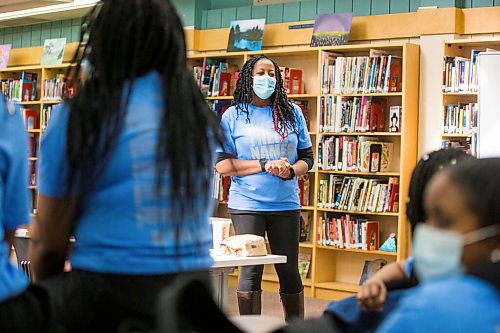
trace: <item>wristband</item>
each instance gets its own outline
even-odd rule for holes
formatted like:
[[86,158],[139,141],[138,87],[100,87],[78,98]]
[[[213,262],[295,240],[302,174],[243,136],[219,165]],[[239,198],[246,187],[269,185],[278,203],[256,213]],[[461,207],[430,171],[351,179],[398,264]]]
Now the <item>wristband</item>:
[[294,179],[296,176],[295,172],[293,167],[290,167],[289,171],[290,173],[290,177],[285,179],[283,178],[281,179],[285,181]]
[[266,171],[265,166],[265,165],[268,161],[268,159],[262,158],[260,160],[259,158],[259,162],[261,169],[261,171],[264,172]]

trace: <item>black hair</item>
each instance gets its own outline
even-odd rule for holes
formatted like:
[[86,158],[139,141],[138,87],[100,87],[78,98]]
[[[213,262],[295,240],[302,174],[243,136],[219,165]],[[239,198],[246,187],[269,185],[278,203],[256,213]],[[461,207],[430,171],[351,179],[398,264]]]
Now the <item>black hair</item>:
[[491,225],[500,224],[500,158],[487,158],[468,161],[456,167],[447,170],[448,174],[454,182],[458,184],[462,191],[466,204],[470,210],[478,216],[480,226],[483,227]]
[[[78,64],[69,70],[68,77],[79,77],[83,58],[87,59],[92,71],[77,92],[74,98],[68,101],[70,112],[67,131],[68,195],[81,200],[95,185],[117,145],[124,123],[133,84],[136,79],[153,71],[159,73],[162,83],[157,88],[163,97],[161,122],[158,127],[155,168],[156,176],[156,195],[171,206],[171,215],[161,219],[173,224],[177,233],[182,218],[198,213],[192,208],[200,204],[200,195],[205,196],[211,186],[213,164],[212,159],[212,150],[215,144],[222,144],[222,138],[217,119],[206,103],[187,66],[186,49],[183,26],[170,0],[106,0],[99,3],[82,21],[80,51],[75,54],[74,61]],[[208,194],[203,204],[209,205]],[[207,222],[199,219],[199,223]]]
[[424,207],[423,199],[425,190],[431,179],[437,172],[449,166],[460,164],[468,160],[473,159],[473,157],[467,154],[462,150],[454,148],[448,148],[437,150],[425,155],[420,159],[413,171],[410,182],[406,214],[411,226],[412,233],[414,230],[416,225],[425,221],[427,217]]
[[279,135],[284,138],[288,135],[288,130],[293,131],[297,123],[293,106],[288,100],[285,88],[283,84],[283,79],[279,67],[275,61],[265,55],[259,55],[253,57],[246,62],[243,67],[238,78],[236,87],[234,94],[233,105],[236,105],[238,113],[242,112],[246,114],[246,121],[250,123],[248,105],[253,101],[253,70],[256,63],[262,59],[266,59],[272,62],[275,68],[276,88],[270,98],[271,100],[274,128]]

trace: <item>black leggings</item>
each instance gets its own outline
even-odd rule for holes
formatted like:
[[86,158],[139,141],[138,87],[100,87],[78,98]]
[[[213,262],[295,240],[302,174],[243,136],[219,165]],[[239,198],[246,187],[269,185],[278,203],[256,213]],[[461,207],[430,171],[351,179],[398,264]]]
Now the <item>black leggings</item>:
[[[254,234],[264,237],[266,231],[272,254],[287,256],[287,263],[281,264],[276,264],[275,268],[279,278],[280,284],[280,293],[291,294],[302,292],[303,288],[302,282],[299,274],[298,267],[299,234],[300,226],[300,211],[264,212],[247,212],[231,210],[231,216],[235,229],[236,234]],[[255,266],[244,266],[240,268],[238,291],[260,291],[263,271],[263,265],[257,265]]]

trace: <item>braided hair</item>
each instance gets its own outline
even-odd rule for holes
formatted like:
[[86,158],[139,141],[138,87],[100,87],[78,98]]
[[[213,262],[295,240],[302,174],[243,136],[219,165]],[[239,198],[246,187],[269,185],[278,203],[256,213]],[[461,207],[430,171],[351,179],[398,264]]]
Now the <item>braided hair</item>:
[[[66,153],[69,166],[68,179],[68,194],[81,200],[91,190],[107,165],[117,145],[124,123],[134,81],[152,71],[159,73],[162,83],[158,88],[164,100],[156,147],[156,194],[162,201],[169,203],[171,216],[161,218],[173,224],[176,231],[184,217],[191,217],[199,211],[194,208],[200,206],[200,193],[208,193],[211,185],[212,169],[212,147],[223,142],[217,119],[210,110],[187,67],[185,39],[182,23],[170,0],[106,0],[99,3],[83,20],[80,40],[80,51],[76,53],[73,60],[78,64],[68,71],[68,77],[79,77],[84,57],[92,71],[73,99],[66,101],[70,111],[68,124]],[[182,160],[182,167],[176,167],[174,163]],[[208,195],[201,204],[209,205]]]
[[449,148],[437,150],[425,155],[420,160],[413,171],[409,187],[406,215],[411,225],[412,234],[416,225],[426,220],[427,216],[424,207],[423,201],[425,190],[431,179],[437,172],[447,167],[460,164],[466,161],[473,159],[473,157],[467,154],[462,150],[454,148]]
[[253,100],[253,70],[256,63],[262,59],[266,59],[272,62],[275,68],[276,88],[270,98],[272,107],[272,113],[274,129],[283,139],[287,137],[289,131],[293,131],[296,127],[297,122],[293,106],[288,100],[281,73],[277,64],[274,60],[264,55],[259,55],[253,57],[246,62],[243,67],[238,78],[234,96],[233,105],[235,105],[238,113],[242,112],[246,114],[246,123],[250,122],[248,106]]

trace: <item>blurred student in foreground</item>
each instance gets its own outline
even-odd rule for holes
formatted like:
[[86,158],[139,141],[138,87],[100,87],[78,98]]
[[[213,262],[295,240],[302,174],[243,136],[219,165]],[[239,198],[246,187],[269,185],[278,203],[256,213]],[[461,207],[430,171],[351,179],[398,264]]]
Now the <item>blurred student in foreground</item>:
[[[209,283],[208,271],[212,264],[210,255],[211,233],[208,225],[210,190],[213,165],[213,146],[222,144],[217,119],[209,109],[187,66],[184,33],[181,22],[170,0],[107,0],[99,3],[82,22],[82,56],[74,60],[79,64],[68,74],[78,78],[83,59],[89,69],[84,83],[73,98],[56,109],[42,140],[39,167],[39,192],[38,221],[33,238],[32,261],[36,277],[49,293],[52,319],[69,332],[114,332],[127,325],[147,330],[154,326],[155,303],[159,291],[180,274],[198,273]],[[76,241],[71,260],[72,272],[62,273],[69,237],[74,233]]]
[[380,332],[498,332],[500,325],[500,176],[500,159],[483,159],[469,161],[456,167],[445,170],[432,179],[425,192],[426,223],[416,226],[413,246],[414,268],[417,276],[421,282],[419,286],[406,295],[395,310],[379,329]]

